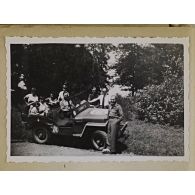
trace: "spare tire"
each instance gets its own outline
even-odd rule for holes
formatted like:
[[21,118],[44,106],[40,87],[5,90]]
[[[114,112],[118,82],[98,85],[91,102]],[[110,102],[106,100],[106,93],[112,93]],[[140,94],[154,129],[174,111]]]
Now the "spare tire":
[[107,144],[107,136],[106,132],[99,130],[95,131],[94,131],[91,136],[91,141],[93,148],[99,151],[104,150],[102,149],[106,148]]

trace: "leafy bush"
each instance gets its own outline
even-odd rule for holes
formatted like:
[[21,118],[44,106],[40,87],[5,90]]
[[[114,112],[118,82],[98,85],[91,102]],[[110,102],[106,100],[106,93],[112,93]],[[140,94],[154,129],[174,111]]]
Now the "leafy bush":
[[145,87],[143,91],[139,96],[136,103],[138,118],[146,121],[156,123],[174,125],[178,125],[183,126],[184,124],[184,96],[183,79],[182,77],[178,78],[174,77],[172,78],[168,77],[162,84],[158,85],[152,85]]
[[134,106],[135,102],[135,97],[123,97],[118,94],[117,93],[116,99],[118,104],[120,104],[123,110],[124,115],[124,119],[127,120],[132,120],[133,116],[134,118],[135,108]]

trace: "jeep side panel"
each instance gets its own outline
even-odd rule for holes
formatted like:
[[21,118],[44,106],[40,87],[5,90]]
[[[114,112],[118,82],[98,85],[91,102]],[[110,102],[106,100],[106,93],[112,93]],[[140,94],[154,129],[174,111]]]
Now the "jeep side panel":
[[76,131],[73,135],[73,136],[80,137],[81,137],[85,134],[83,133],[90,133],[95,130],[102,130],[106,132],[107,132],[107,127],[108,121],[102,123],[90,122],[86,123],[80,132],[77,133]]

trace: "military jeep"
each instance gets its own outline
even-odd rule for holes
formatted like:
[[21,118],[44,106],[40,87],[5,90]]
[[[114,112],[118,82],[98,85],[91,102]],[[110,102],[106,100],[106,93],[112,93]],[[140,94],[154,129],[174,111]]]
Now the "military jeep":
[[[53,109],[48,113],[48,116],[44,117],[39,116],[33,117],[28,117],[26,120],[26,128],[31,130],[33,139],[36,143],[43,144],[48,143],[52,135],[57,135],[77,137],[81,138],[86,137],[89,139],[94,149],[101,151],[106,147],[107,136],[108,118],[108,110],[106,109],[96,108],[92,106],[87,102],[85,102],[72,110],[72,117],[67,118],[62,115],[59,108]],[[119,137],[121,137],[126,129],[127,123],[125,123],[120,125]]]

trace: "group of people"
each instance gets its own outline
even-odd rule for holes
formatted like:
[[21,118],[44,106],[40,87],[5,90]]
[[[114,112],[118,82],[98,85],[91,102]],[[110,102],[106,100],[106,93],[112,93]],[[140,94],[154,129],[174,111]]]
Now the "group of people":
[[[43,96],[38,97],[37,95],[36,88],[32,88],[30,93],[24,96],[24,100],[27,106],[26,110],[28,110],[29,117],[30,116],[36,116],[38,115],[43,116],[47,115],[48,111],[52,108],[58,105],[60,106],[60,110],[64,113],[65,116],[69,117],[70,115],[70,110],[74,109],[76,107],[75,106],[70,98],[69,92],[67,90],[67,85],[63,83],[62,89],[63,90],[59,92],[58,98],[55,98],[53,93],[50,93],[50,96],[46,98],[41,97]],[[88,97],[88,101],[92,106],[108,109],[109,107],[109,96],[108,96],[106,88],[103,88],[101,94],[98,94],[96,88],[94,87],[93,86],[91,94],[90,93]],[[24,85],[22,87],[26,89]]]
[[43,96],[38,97],[36,88],[32,87],[31,91],[32,92],[24,96],[24,100],[26,104],[26,111],[27,111],[29,116],[45,116],[47,115],[49,110],[58,105],[60,105],[60,109],[63,113],[67,113],[67,115],[69,111],[74,108],[74,104],[72,102],[69,98],[69,94],[67,91],[67,87],[64,83],[63,88],[63,90],[59,93],[58,98],[55,98],[53,93],[50,93],[50,96],[46,98],[41,97]]
[[[123,111],[121,106],[116,102],[116,98],[113,94],[113,96],[109,97],[107,93],[107,89],[105,88],[102,89],[100,94],[98,94],[97,89],[93,87],[91,92],[88,97],[88,102],[92,105],[96,107],[99,107],[103,109],[108,109],[109,120],[108,127],[108,132],[107,147],[101,152],[106,153],[116,153],[116,143],[119,127],[119,125],[123,118]],[[38,97],[37,95],[36,88],[31,88],[31,93],[24,96],[24,100],[27,106],[28,114],[30,116],[46,116],[49,110],[53,107],[57,105],[61,106],[60,107],[60,110],[63,114],[66,117],[70,117],[71,113],[70,114],[70,110],[74,109],[75,107],[73,103],[70,99],[69,93],[67,90],[67,84],[65,83],[62,87],[62,91],[59,93],[58,98],[55,98],[53,93],[50,93],[50,95],[48,98]],[[22,76],[18,85],[21,89],[26,91],[27,89],[23,80]]]

